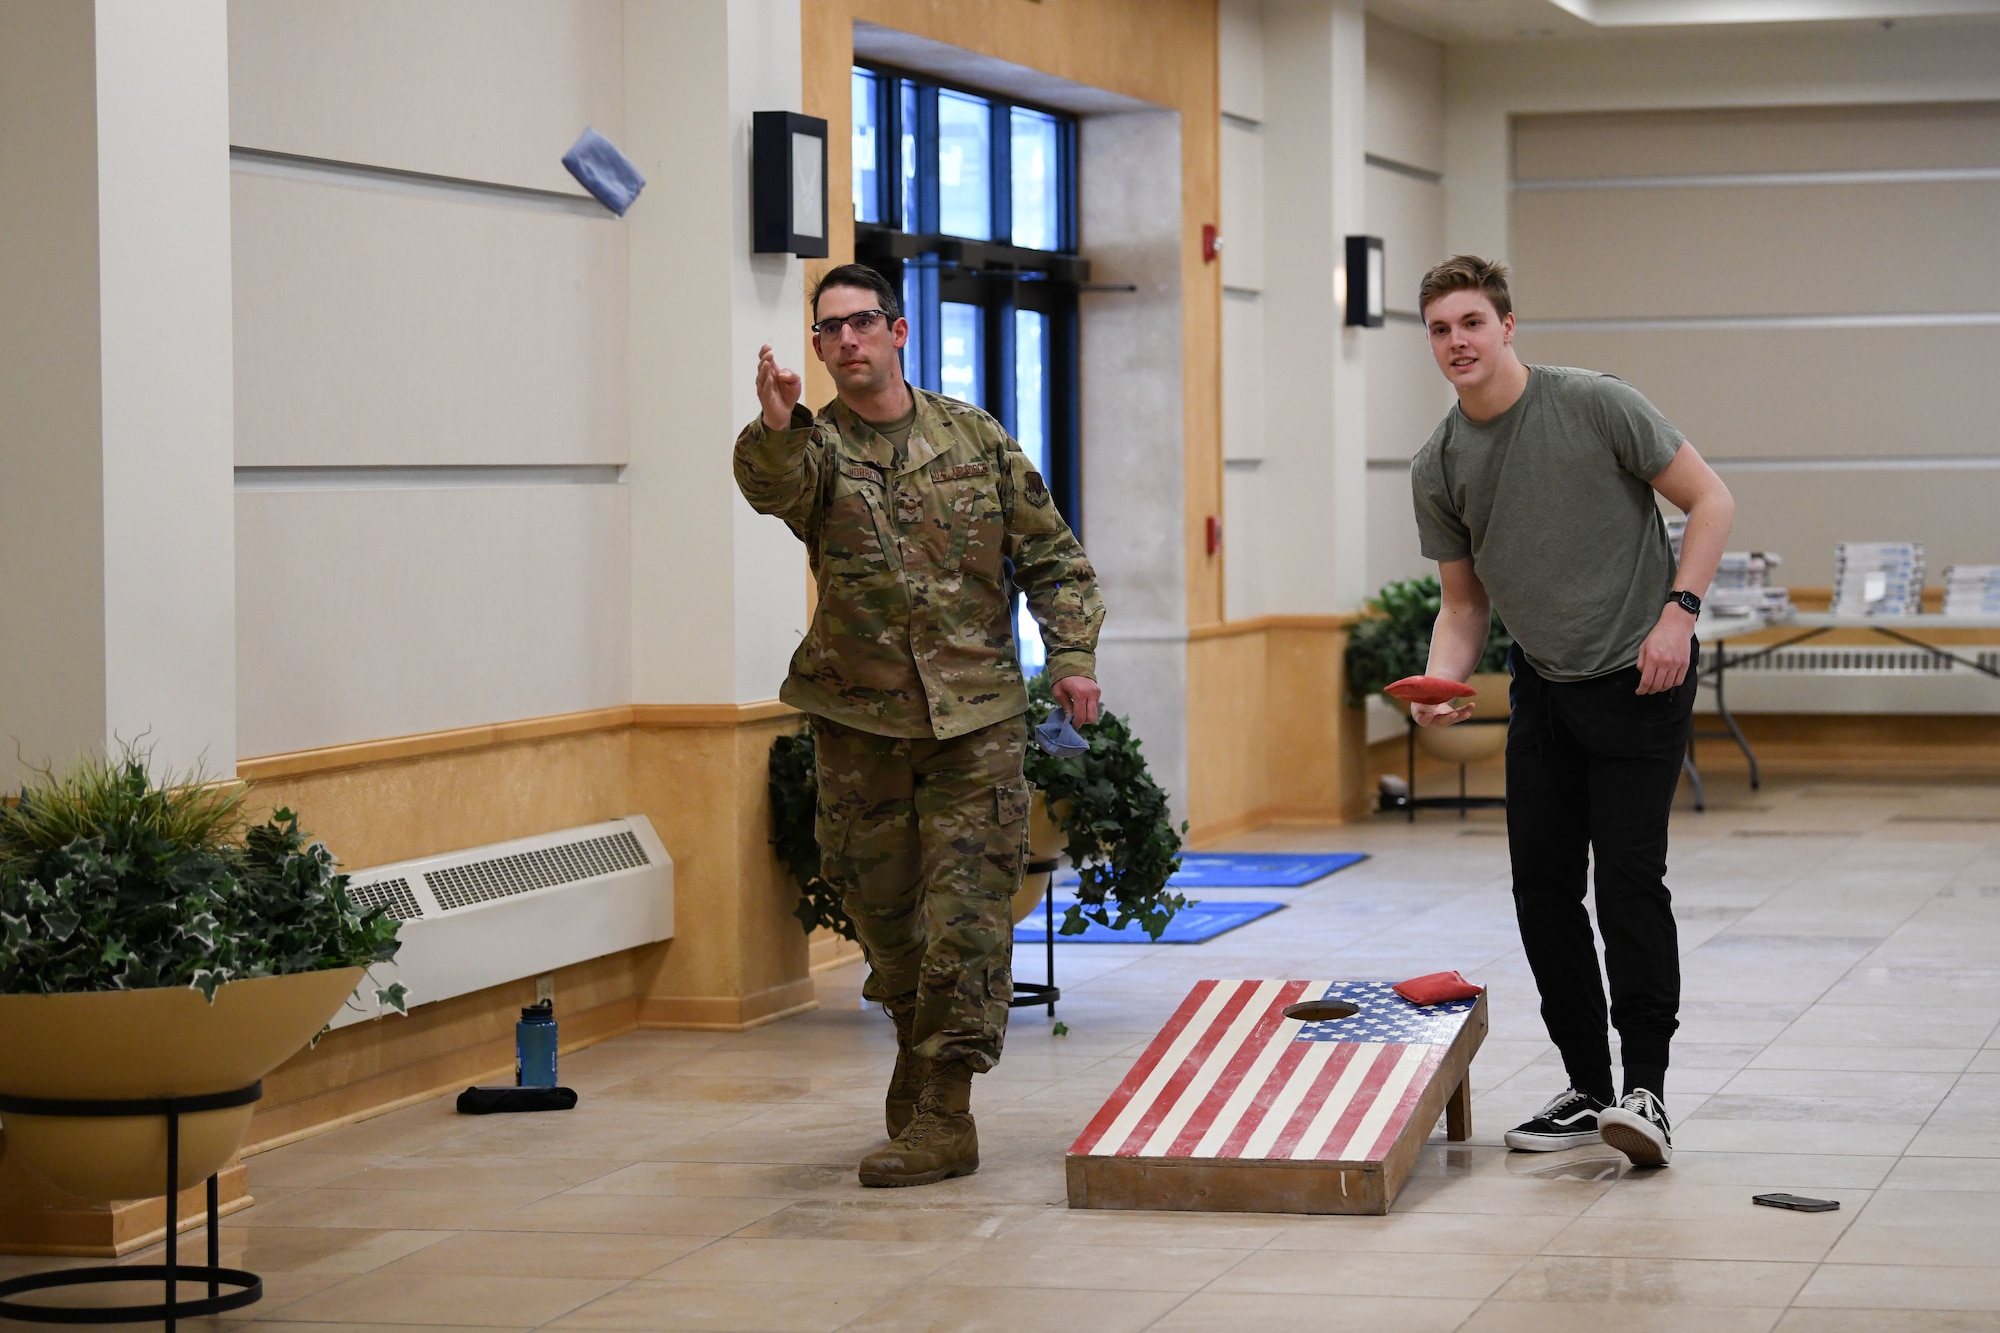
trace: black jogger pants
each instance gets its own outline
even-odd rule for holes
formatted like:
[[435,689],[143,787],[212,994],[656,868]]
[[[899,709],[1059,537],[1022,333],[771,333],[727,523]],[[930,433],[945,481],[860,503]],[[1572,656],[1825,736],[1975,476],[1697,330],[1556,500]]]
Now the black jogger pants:
[[1597,919],[1611,995],[1609,1018],[1620,1034],[1624,1066],[1664,1071],[1679,1006],[1680,976],[1676,927],[1665,883],[1669,816],[1689,740],[1700,650],[1696,644],[1685,682],[1669,691],[1638,696],[1638,667],[1579,682],[1551,682],[1538,675],[1516,646],[1510,660],[1512,709],[1506,754],[1507,818],[1516,910],[1524,948],[1540,992],[1542,1017],[1573,1079],[1609,1076],[1606,1002],[1585,897],[1588,858],[1594,855]]

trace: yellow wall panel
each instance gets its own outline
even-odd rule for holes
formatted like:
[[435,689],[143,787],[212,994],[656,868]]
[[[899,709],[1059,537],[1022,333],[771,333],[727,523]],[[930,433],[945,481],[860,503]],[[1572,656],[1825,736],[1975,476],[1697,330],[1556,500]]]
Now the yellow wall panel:
[[1942,104],[1695,109],[1654,112],[1523,116],[1515,121],[1514,173],[1517,180],[1698,174],[1976,167],[2000,167],[2000,102],[1967,102]]
[[1709,457],[1864,457],[1890,455],[1993,455],[2000,453],[1984,388],[2000,351],[2000,325],[1943,328],[1545,331],[1527,322],[1516,336],[1521,357],[1540,364],[1581,366],[1616,374],[1639,388]]
[[1994,237],[2000,234],[2000,180],[1887,184],[1515,191],[1511,204],[1516,307],[1523,315],[1546,319],[2000,310],[2000,265],[1990,262]]
[[559,159],[587,125],[617,141],[623,126],[622,5],[616,0],[348,0],[337,3],[297,3],[293,0],[230,0],[230,139],[236,145],[297,155],[583,195]]
[[232,178],[236,460],[239,465],[615,463],[627,461],[625,234],[616,220],[238,172]]

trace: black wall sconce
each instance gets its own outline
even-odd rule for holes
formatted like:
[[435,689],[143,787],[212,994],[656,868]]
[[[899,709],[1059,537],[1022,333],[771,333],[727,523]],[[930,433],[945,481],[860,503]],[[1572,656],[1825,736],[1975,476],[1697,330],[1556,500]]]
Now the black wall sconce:
[[1384,240],[1373,236],[1347,236],[1345,240],[1346,264],[1346,292],[1345,325],[1378,329],[1386,323]]
[[805,259],[829,256],[827,196],[827,121],[791,112],[759,112],[753,114],[753,175],[752,188],[753,250],[758,253],[788,253]]

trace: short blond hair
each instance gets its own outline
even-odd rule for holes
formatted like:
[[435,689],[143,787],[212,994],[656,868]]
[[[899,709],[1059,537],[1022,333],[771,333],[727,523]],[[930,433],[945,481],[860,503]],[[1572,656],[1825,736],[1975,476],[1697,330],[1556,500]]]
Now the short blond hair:
[[1505,317],[1513,311],[1508,279],[1508,266],[1503,262],[1486,260],[1476,256],[1461,254],[1452,257],[1434,266],[1424,275],[1419,287],[1419,313],[1426,312],[1432,302],[1453,291],[1479,290],[1491,301],[1498,316]]

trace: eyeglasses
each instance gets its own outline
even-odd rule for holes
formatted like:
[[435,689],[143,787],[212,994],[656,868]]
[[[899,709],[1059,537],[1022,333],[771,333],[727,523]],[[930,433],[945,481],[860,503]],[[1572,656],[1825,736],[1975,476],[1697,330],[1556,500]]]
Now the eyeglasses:
[[878,308],[856,312],[844,317],[831,317],[818,321],[810,326],[815,334],[825,337],[838,337],[843,326],[851,327],[858,336],[867,336],[890,320],[889,313]]

